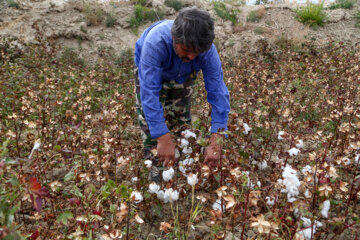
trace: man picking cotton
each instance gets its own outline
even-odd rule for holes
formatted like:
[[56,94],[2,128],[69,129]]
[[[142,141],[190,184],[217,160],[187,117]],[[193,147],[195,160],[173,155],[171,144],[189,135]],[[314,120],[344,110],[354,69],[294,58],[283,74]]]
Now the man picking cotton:
[[145,30],[136,43],[135,50],[135,61],[136,107],[144,145],[145,159],[153,159],[153,165],[150,174],[151,181],[160,181],[159,173],[156,160],[151,153],[151,149],[157,149],[157,159],[163,161],[165,166],[173,164],[175,160],[175,149],[174,140],[170,131],[173,127],[191,123],[191,100],[193,89],[193,84],[199,71],[202,70],[204,78],[208,102],[212,105],[211,120],[211,133],[210,144],[205,151],[205,162],[211,166],[216,165],[220,159],[222,146],[218,143],[217,139],[223,136],[217,133],[227,129],[227,122],[230,109],[228,90],[223,80],[223,73],[219,56],[213,42],[215,36],[214,31],[214,22],[206,11],[195,7],[182,9],[175,20],[163,20],[155,23]]

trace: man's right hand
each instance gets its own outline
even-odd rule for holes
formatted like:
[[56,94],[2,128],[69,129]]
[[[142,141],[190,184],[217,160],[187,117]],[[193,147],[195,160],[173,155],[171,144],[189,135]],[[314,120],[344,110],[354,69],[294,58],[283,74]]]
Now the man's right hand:
[[175,156],[175,146],[171,138],[170,132],[165,134],[157,138],[157,155],[160,161],[164,161],[164,163],[165,167],[170,166],[174,164]]

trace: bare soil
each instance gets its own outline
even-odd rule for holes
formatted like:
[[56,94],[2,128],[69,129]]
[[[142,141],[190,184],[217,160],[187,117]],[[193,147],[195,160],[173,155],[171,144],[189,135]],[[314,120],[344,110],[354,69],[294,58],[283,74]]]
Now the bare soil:
[[[86,15],[81,10],[83,5],[90,1],[62,0],[20,0],[18,9],[10,7],[0,6],[0,36],[14,38],[19,46],[28,43],[36,42],[34,25],[39,26],[40,31],[46,36],[55,39],[62,49],[71,48],[82,58],[89,62],[95,62],[100,55],[109,54],[121,57],[127,51],[132,51],[139,35],[150,23],[140,26],[137,33],[132,30],[128,22],[134,11],[134,5],[128,1],[116,1],[98,4],[102,9],[116,18],[115,24],[111,27],[105,27],[105,20],[97,25],[89,25]],[[225,21],[219,18],[208,1],[183,0],[185,6],[195,5],[208,10],[215,19],[216,29],[216,38],[215,42],[220,53],[226,56],[237,57],[246,52],[256,52],[260,46],[259,42],[265,42],[271,45],[282,40],[290,40],[299,44],[309,41],[321,46],[331,41],[340,41],[353,46],[360,43],[360,29],[354,27],[355,21],[354,15],[360,8],[358,2],[352,10],[339,9],[326,11],[328,18],[325,26],[315,30],[296,21],[294,10],[300,6],[288,3],[284,4],[257,6],[237,6],[240,10],[238,25],[233,26],[230,21]],[[171,8],[165,6],[162,0],[150,1],[149,6],[161,8],[166,14],[165,18],[174,19],[177,13]],[[259,22],[251,23],[246,21],[249,11],[263,8],[264,15]]]

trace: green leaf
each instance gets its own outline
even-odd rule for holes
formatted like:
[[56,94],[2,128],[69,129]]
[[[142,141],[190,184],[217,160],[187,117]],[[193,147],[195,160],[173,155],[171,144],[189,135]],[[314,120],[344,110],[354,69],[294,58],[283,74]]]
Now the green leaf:
[[115,213],[117,205],[115,204],[111,204],[110,207],[109,211],[110,209],[110,212]]
[[67,221],[74,218],[72,212],[68,211],[65,211],[65,212],[58,216],[57,221],[57,222],[62,223],[65,225],[69,222]]
[[64,181],[66,182],[72,180],[74,180],[75,176],[74,178],[74,172],[72,169],[71,171],[67,173],[64,177]]
[[83,195],[79,188],[78,189],[75,185],[74,188],[73,188],[75,196],[82,198],[83,198]]
[[17,178],[16,177],[12,177],[9,181],[12,185],[13,186],[19,186],[19,182]]
[[106,184],[106,186],[107,186],[109,190],[116,187],[116,185],[114,181],[112,180],[108,180]]
[[57,145],[55,147],[54,145],[54,150],[59,151],[61,150],[61,146]]

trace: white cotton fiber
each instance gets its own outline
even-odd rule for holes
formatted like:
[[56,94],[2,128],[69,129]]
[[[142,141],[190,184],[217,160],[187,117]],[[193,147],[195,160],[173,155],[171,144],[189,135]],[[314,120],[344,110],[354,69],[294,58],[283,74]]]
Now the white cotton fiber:
[[181,148],[187,147],[189,144],[189,142],[185,139],[181,139]]
[[246,136],[249,132],[249,130],[250,132],[252,128],[250,127],[249,126],[247,123],[243,123],[244,131],[243,132]]
[[222,200],[218,199],[213,203],[212,208],[214,210],[220,210],[221,211],[222,210],[221,205],[221,201]]
[[324,218],[328,218],[328,212],[330,209],[330,202],[331,201],[328,200],[324,201],[322,208],[321,213]]
[[163,180],[166,182],[171,180],[173,178],[174,174],[174,170],[171,166],[168,170],[164,171],[163,172],[162,177],[163,175]]
[[188,130],[186,130],[182,132],[183,136],[187,139],[191,137],[196,138],[196,134]]
[[149,183],[149,192],[152,193],[157,194],[160,189],[160,186],[159,185],[155,183],[151,183],[150,185]]
[[306,165],[306,166],[302,168],[301,172],[304,174],[308,172],[308,173],[312,173],[312,167],[308,165]]
[[288,201],[288,202],[292,202],[295,201],[299,193],[300,182],[298,178],[295,170],[290,167],[292,166],[286,165],[286,167],[284,169],[282,174],[283,180],[278,181],[283,184],[286,187],[280,192],[284,192],[287,193]]
[[288,150],[288,152],[290,156],[294,156],[299,155],[297,154],[301,151],[299,149],[295,148],[290,148],[292,149]]

